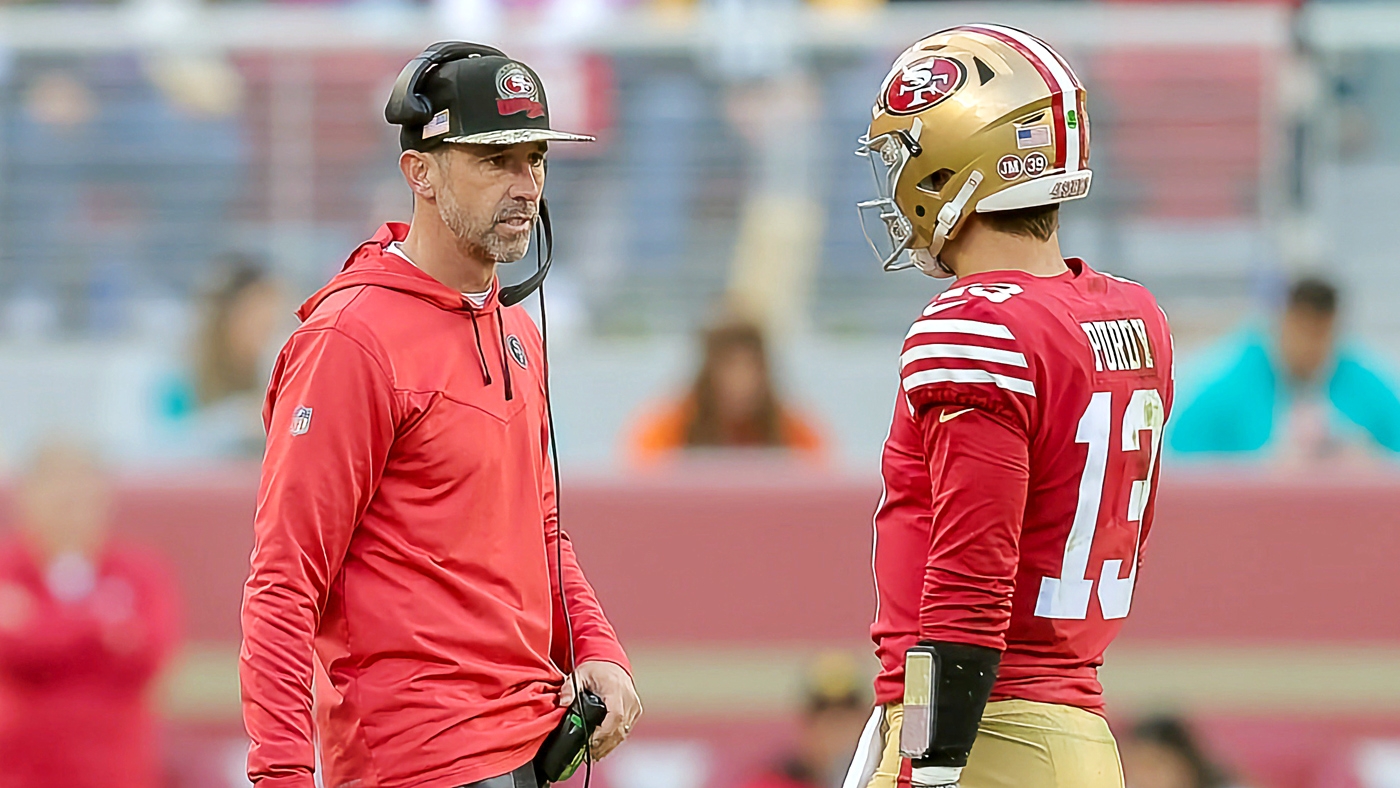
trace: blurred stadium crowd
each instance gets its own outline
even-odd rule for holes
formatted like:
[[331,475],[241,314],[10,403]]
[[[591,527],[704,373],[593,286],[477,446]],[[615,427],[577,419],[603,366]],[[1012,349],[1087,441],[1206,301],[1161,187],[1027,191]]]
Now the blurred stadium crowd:
[[[1062,247],[1102,269],[1149,284],[1171,316],[1182,363],[1158,528],[1164,555],[1128,630],[1124,673],[1107,677],[1131,788],[1394,788],[1400,784],[1400,626],[1392,567],[1399,560],[1400,406],[1393,371],[1400,360],[1399,268],[1391,228],[1400,190],[1400,3],[955,3],[860,0],[373,0],[200,3],[189,0],[0,3],[0,458],[11,472],[11,545],[0,558],[0,732],[0,786],[243,786],[233,660],[267,374],[300,302],[381,222],[409,218],[383,101],[402,64],[433,39],[488,40],[535,64],[548,85],[557,125],[598,134],[600,146],[552,152],[548,186],[559,249],[547,289],[564,490],[580,489],[572,530],[625,641],[642,645],[638,681],[655,720],[599,777],[616,788],[832,788],[868,710],[864,632],[871,605],[866,547],[901,335],[939,284],[913,274],[883,275],[867,249],[852,205],[869,195],[869,170],[851,154],[889,60],[917,33],[971,20],[1016,23],[1061,46],[1090,87],[1095,191],[1063,212]],[[694,600],[678,585],[659,592],[631,575],[646,549],[685,554],[691,562],[656,583],[717,571],[756,595]],[[690,633],[666,629],[670,603],[729,607]],[[775,634],[745,623],[775,594],[794,612]],[[801,599],[824,592],[849,597],[819,621]],[[766,542],[763,531],[808,534],[795,555]],[[181,588],[149,610],[133,602],[145,588]],[[109,640],[124,657],[96,665],[88,657]],[[159,559],[127,558],[126,543],[154,546]],[[37,752],[48,760],[35,778],[17,765]],[[53,762],[90,775],[58,783]],[[733,552],[688,551],[708,538]],[[39,560],[15,546],[39,542]]]

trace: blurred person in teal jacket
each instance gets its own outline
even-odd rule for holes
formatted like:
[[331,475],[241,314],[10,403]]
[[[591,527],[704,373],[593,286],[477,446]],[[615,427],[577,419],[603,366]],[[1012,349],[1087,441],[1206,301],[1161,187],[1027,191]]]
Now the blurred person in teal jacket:
[[1287,462],[1302,463],[1400,453],[1400,399],[1382,373],[1357,350],[1337,343],[1338,294],[1334,286],[1318,278],[1303,278],[1290,287],[1287,302],[1271,336],[1262,331],[1249,331],[1235,356],[1177,415],[1169,437],[1169,446],[1179,453],[1220,453],[1266,455]]

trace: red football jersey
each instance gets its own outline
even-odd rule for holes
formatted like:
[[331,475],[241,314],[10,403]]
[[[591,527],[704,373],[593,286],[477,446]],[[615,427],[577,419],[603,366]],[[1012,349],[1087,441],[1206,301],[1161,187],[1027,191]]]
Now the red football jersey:
[[879,600],[872,632],[883,669],[875,684],[879,703],[901,699],[904,655],[920,639],[958,642],[1005,650],[992,699],[1018,698],[1103,711],[1097,666],[1130,610],[1134,585],[1152,520],[1161,432],[1173,401],[1172,343],[1166,318],[1149,292],[1138,284],[1096,272],[1072,258],[1067,273],[1052,278],[1001,270],[963,278],[929,304],[906,338],[901,359],[901,390],[881,463],[885,491],[875,517],[874,569]]

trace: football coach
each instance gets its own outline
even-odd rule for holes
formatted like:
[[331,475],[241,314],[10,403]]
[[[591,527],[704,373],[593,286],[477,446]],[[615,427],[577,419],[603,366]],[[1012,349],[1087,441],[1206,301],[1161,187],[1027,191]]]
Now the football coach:
[[489,47],[452,42],[433,46],[404,68],[385,114],[401,131],[400,169],[415,198],[412,225],[388,223],[352,254],[341,272],[298,310],[302,324],[280,352],[263,409],[267,437],[255,522],[255,545],[243,599],[240,671],[245,727],[251,739],[248,775],[258,788],[312,788],[318,745],[324,788],[535,788],[532,760],[573,696],[569,673],[605,702],[609,712],[592,739],[595,758],[619,745],[641,711],[626,656],[558,524],[551,465],[544,347],[534,321],[516,303],[542,280],[547,264],[521,286],[501,287],[496,267],[524,257],[538,222],[549,236],[542,194],[548,143],[591,139],[551,129],[543,87],[532,69]]

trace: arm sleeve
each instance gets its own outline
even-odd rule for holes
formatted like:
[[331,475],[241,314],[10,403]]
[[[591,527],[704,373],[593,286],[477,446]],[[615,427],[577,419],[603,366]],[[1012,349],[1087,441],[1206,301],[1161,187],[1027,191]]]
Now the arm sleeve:
[[1329,396],[1344,415],[1367,431],[1377,443],[1392,452],[1400,452],[1400,400],[1382,372],[1367,365],[1366,361],[1347,351],[1339,358],[1337,368],[1329,385]]
[[[565,673],[573,670],[567,635],[572,628],[575,655],[579,663],[591,661],[604,661],[616,663],[631,673],[631,666],[612,626],[606,617],[593,589],[581,569],[571,541],[559,525],[555,480],[549,458],[548,424],[546,420],[542,438],[542,476],[545,480],[544,497],[547,555],[553,601],[553,640],[551,644],[551,658]],[[566,604],[569,617],[566,622],[564,614]],[[561,573],[563,582],[563,594],[560,587]],[[558,561],[562,557],[562,573]]]
[[919,640],[941,641],[1004,650],[1006,629],[1009,623],[1029,474],[1028,445],[1024,433],[980,408],[926,407],[915,415],[922,433],[931,478],[933,527],[920,607]]
[[264,411],[268,436],[255,523],[255,545],[242,608],[243,643],[239,660],[244,719],[250,741],[249,778],[261,788],[312,788],[314,765],[312,714],[313,645],[332,581],[338,573],[355,529],[378,485],[394,435],[393,386],[383,368],[362,344],[334,328],[295,334],[284,349],[274,371]]

